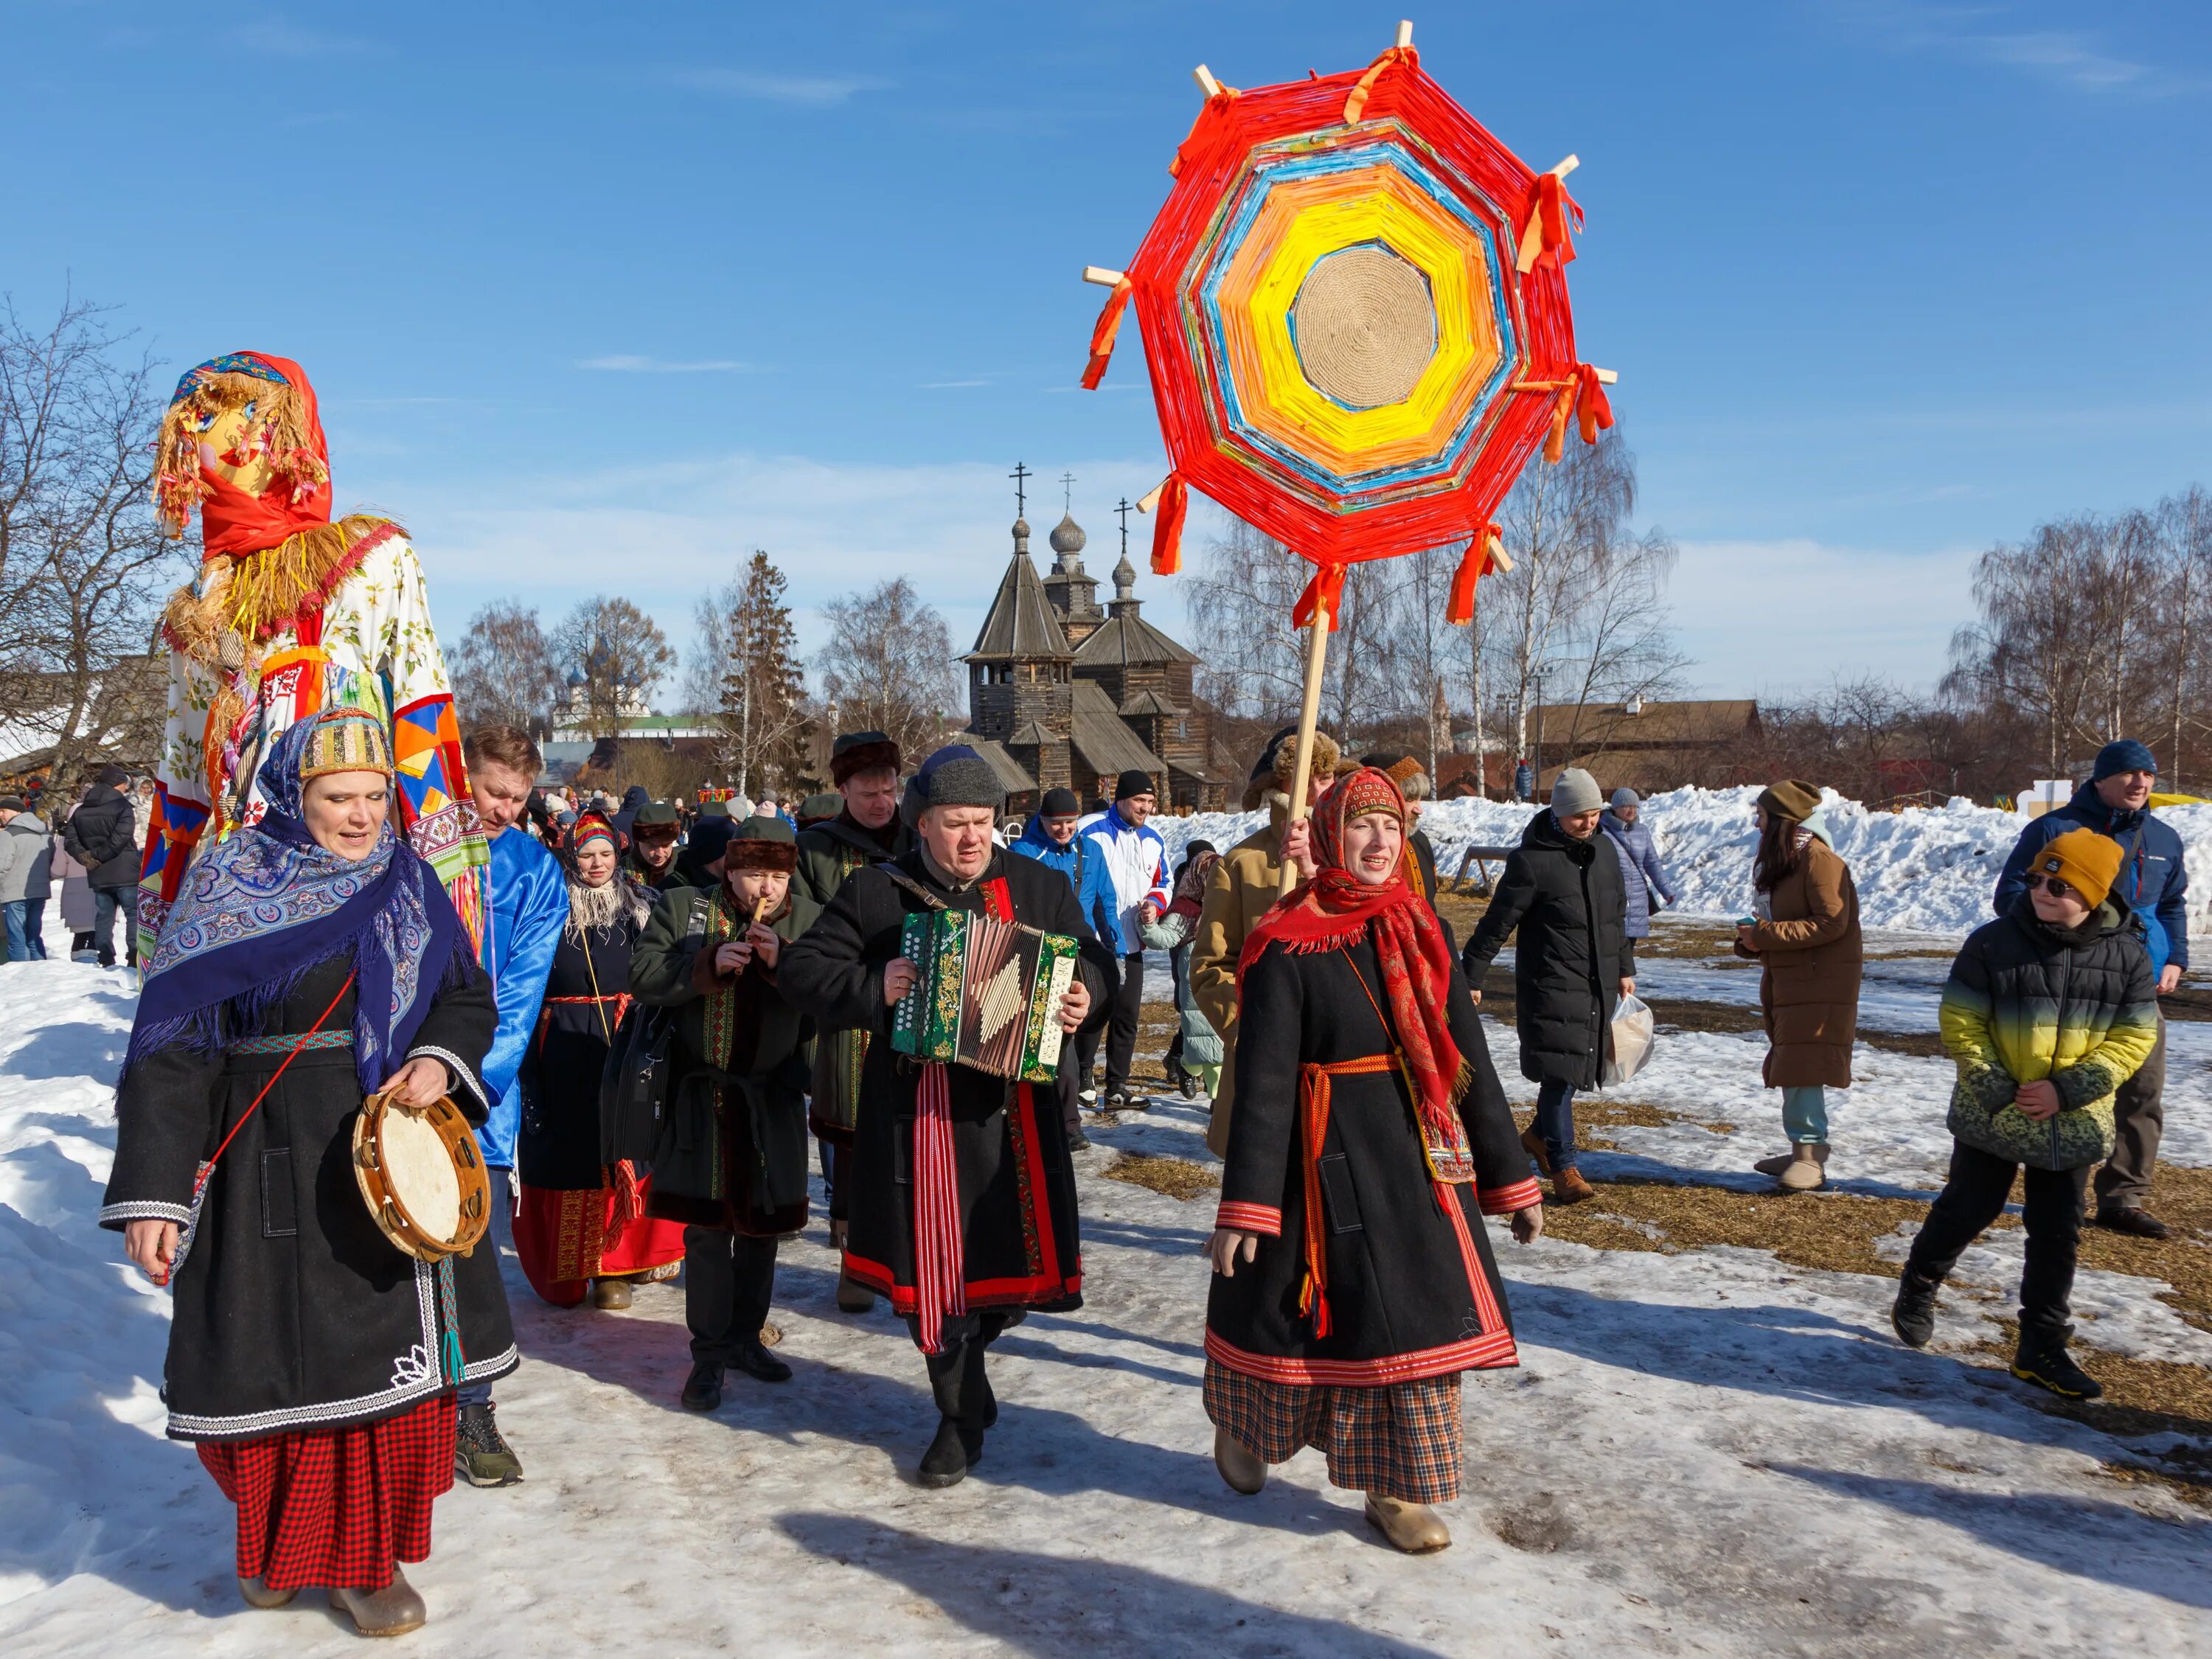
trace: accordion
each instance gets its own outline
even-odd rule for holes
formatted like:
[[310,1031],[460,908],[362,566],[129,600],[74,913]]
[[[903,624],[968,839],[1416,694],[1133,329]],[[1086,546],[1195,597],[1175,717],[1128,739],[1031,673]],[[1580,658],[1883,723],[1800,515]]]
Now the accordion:
[[1056,1013],[1074,975],[1078,948],[1076,939],[964,911],[934,910],[910,914],[904,921],[901,953],[919,967],[915,983],[893,1010],[891,1042],[894,1050],[921,1060],[961,1064],[1000,1078],[1044,1083],[1054,1079],[1063,1036]]

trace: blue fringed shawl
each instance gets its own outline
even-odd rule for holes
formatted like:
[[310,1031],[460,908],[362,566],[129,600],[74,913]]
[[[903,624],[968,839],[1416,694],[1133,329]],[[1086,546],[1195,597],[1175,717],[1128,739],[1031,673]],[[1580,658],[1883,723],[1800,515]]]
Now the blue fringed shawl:
[[388,820],[370,856],[350,861],[316,844],[301,818],[299,768],[314,720],[288,727],[259,770],[267,811],[260,823],[203,853],[191,869],[150,959],[124,1066],[125,1073],[146,1054],[178,1045],[210,1055],[264,1030],[311,969],[337,954],[349,954],[357,976],[354,1034],[357,1074],[365,1094],[381,1085],[405,1054],[440,988],[470,974],[474,958],[451,903],[430,866],[398,838]]

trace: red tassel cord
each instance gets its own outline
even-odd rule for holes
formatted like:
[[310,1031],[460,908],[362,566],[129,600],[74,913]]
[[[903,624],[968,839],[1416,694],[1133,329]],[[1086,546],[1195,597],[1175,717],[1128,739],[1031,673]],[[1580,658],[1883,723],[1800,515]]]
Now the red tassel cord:
[[1577,258],[1571,234],[1582,229],[1583,212],[1554,173],[1539,174],[1532,189],[1516,264],[1522,273],[1545,267],[1559,270]]
[[1376,82],[1385,70],[1399,64],[1417,67],[1419,55],[1413,46],[1389,47],[1377,57],[1348,94],[1343,112],[1343,121],[1346,125],[1357,124],[1361,118]]
[[1133,287],[1131,279],[1124,275],[1115,284],[1094,327],[1088,364],[1080,381],[1084,389],[1096,389],[1106,370]]
[[1304,629],[1313,623],[1316,605],[1325,607],[1329,632],[1338,631],[1341,599],[1348,567],[1342,563],[1322,564],[1293,608],[1292,627]]
[[1173,575],[1180,570],[1181,538],[1188,510],[1188,489],[1179,474],[1171,474],[1164,482],[1155,509],[1157,515],[1151,566],[1155,574]]
[[1447,623],[1457,626],[1471,625],[1474,619],[1474,602],[1477,583],[1480,576],[1512,567],[1504,552],[1500,527],[1493,522],[1479,526],[1455,571],[1449,591],[1447,614]]

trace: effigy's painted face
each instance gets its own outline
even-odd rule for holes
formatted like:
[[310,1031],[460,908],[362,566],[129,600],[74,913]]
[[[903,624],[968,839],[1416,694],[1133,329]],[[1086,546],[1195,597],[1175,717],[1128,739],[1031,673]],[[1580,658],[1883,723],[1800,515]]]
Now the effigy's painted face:
[[276,470],[268,454],[267,426],[257,403],[250,401],[241,405],[220,409],[200,417],[198,451],[203,471],[219,478],[246,494],[258,497],[264,494],[276,480]]

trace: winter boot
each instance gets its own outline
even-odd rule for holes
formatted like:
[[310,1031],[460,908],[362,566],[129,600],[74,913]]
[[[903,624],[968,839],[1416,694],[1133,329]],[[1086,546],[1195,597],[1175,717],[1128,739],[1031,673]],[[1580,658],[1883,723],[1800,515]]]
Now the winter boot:
[[1233,1491],[1246,1495],[1255,1495],[1263,1490],[1268,1478],[1269,1466],[1224,1429],[1217,1427],[1214,1445],[1214,1457],[1217,1468],[1226,1485]]
[[297,1589],[271,1589],[266,1586],[261,1577],[240,1577],[238,1582],[241,1596],[250,1607],[261,1609],[273,1609],[289,1605],[297,1595]]
[[2014,1376],[2068,1400],[2091,1401],[2102,1397],[2102,1387],[2072,1360],[2066,1346],[2071,1328],[2065,1324],[2035,1329],[2023,1321],[2018,1349],[2011,1368]]
[[1430,1553],[1447,1547],[1452,1540],[1443,1520],[1427,1505],[1409,1503],[1376,1492],[1367,1493],[1364,1516],[1395,1548],[1410,1554]]
[[524,1477],[520,1462],[496,1427],[492,1402],[462,1406],[458,1413],[455,1449],[457,1474],[471,1485],[484,1487],[500,1487],[519,1483]]
[[958,1424],[950,1418],[941,1419],[939,1430],[923,1456],[918,1469],[918,1482],[926,1488],[940,1489],[955,1485],[965,1478],[970,1462],[965,1438]]
[[594,1280],[592,1292],[593,1307],[601,1310],[623,1310],[632,1306],[634,1297],[632,1287],[627,1280],[620,1278],[601,1277]]
[[718,1409],[722,1401],[724,1368],[720,1364],[702,1360],[695,1363],[681,1393],[680,1402],[684,1409],[701,1413],[711,1413]]
[[1797,1148],[1793,1145],[1789,1150],[1777,1156],[1756,1161],[1751,1167],[1754,1172],[1772,1177],[1779,1177],[1797,1158]]
[[1824,1143],[1802,1143],[1795,1149],[1795,1157],[1778,1176],[1780,1188],[1784,1191],[1797,1192],[1817,1190],[1826,1184],[1825,1167],[1829,1153],[1829,1146]]
[[2129,1236],[2153,1240],[2164,1240],[2171,1236],[2171,1227],[2139,1206],[2108,1202],[2099,1204],[2094,1223],[2100,1228]]
[[1522,1131],[1520,1136],[1520,1143],[1533,1159],[1538,1172],[1541,1176],[1549,1177],[1553,1174],[1545,1140],[1533,1125]]
[[763,1382],[778,1383],[788,1381],[793,1375],[792,1367],[772,1353],[757,1339],[740,1339],[735,1345],[730,1361],[738,1368]]
[[405,1579],[396,1565],[391,1583],[379,1589],[332,1588],[328,1591],[331,1606],[350,1615],[359,1634],[369,1637],[394,1637],[418,1629],[426,1622],[427,1612],[422,1597]]
[[[963,1402],[965,1418],[981,1431],[995,1427],[999,1414],[998,1404],[987,1370],[988,1347],[981,1341],[971,1341],[963,1352]],[[976,1446],[980,1452],[980,1436]]]
[[1580,1202],[1595,1196],[1595,1189],[1574,1166],[1568,1166],[1557,1170],[1553,1176],[1553,1203],[1563,1206]]
[[1936,1297],[1941,1281],[1921,1277],[1908,1269],[1901,1277],[1899,1291],[1892,1310],[1892,1326],[1901,1342],[1914,1349],[1923,1349],[1933,1338],[1936,1319]]
[[836,1291],[836,1304],[840,1311],[854,1314],[871,1312],[874,1308],[877,1297],[873,1291],[848,1276],[841,1274]]

